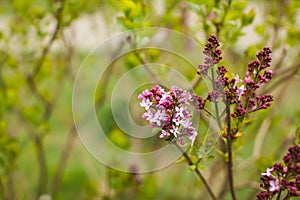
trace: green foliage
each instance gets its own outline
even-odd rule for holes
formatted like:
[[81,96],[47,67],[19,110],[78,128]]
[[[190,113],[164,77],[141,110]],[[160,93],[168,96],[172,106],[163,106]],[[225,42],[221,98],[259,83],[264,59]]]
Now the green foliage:
[[296,142],[296,144],[300,144],[300,127],[298,126],[295,132]]
[[149,22],[145,20],[145,19],[147,15],[147,7],[140,1],[126,0],[122,0],[119,2],[120,7],[124,14],[124,16],[119,16],[117,19],[117,20],[121,27],[125,30],[137,28],[141,28],[150,26]]
[[[7,176],[8,173],[16,168],[16,163],[19,156],[21,152],[21,149],[17,139],[13,137],[8,135],[7,129],[7,125],[4,121],[0,121],[0,178],[0,182],[7,182],[8,177]],[[1,187],[0,191],[4,189],[2,188]]]
[[119,129],[115,129],[113,130],[109,133],[108,137],[110,140],[112,142],[119,147],[125,150],[128,150],[130,147],[130,143],[128,139],[127,138],[126,134],[119,130]]
[[[271,112],[263,112],[250,119],[245,119],[246,125],[238,142],[234,142],[236,163],[237,179],[238,196],[253,199],[256,191],[248,189],[249,181],[257,181],[260,173],[273,162],[280,160],[281,153],[293,142],[300,144],[299,117],[299,67],[300,39],[299,18],[300,2],[296,0],[285,1],[207,0],[197,0],[179,1],[175,0],[155,1],[129,0],[115,1],[57,0],[53,1],[37,0],[5,0],[0,2],[0,162],[0,199],[29,199],[37,199],[42,194],[48,194],[55,199],[170,199],[178,198],[191,199],[207,199],[206,194],[200,195],[204,185],[199,184],[193,174],[183,165],[179,164],[163,169],[162,173],[144,174],[124,173],[108,169],[92,159],[77,139],[71,111],[72,99],[72,85],[78,68],[90,49],[84,46],[91,33],[96,32],[96,37],[102,36],[102,31],[112,33],[136,28],[153,27],[163,27],[182,32],[201,42],[205,41],[210,34],[216,34],[221,40],[228,65],[234,71],[245,72],[247,67],[246,63],[254,58],[257,51],[267,45],[272,47],[274,54],[273,70],[275,75],[268,88],[260,88],[269,91],[276,97]],[[189,70],[185,62],[171,62],[170,54],[153,48],[129,53],[119,60],[113,70],[106,72],[104,80],[100,80],[95,102],[100,125],[111,141],[122,149],[131,149],[134,144],[128,135],[119,129],[113,119],[109,100],[118,77],[145,61],[172,66],[191,81],[197,76],[195,70]],[[193,164],[189,167],[193,171],[197,168],[214,176],[208,177],[218,190],[222,190],[220,180],[213,177],[227,172],[221,162],[229,159],[222,146],[216,146],[216,151],[210,152],[215,143],[202,147],[203,142],[215,139],[206,137],[209,133],[204,120],[200,118],[199,137],[193,147],[187,152],[191,157]],[[124,45],[138,45],[150,39],[151,35],[145,36],[133,36],[131,42]],[[147,140],[141,148],[146,151],[162,144],[154,140]],[[202,82],[194,90],[200,94],[207,90]],[[131,109],[132,116],[140,116],[139,109]],[[258,39],[248,45],[241,45],[245,40]],[[180,50],[189,52],[189,48],[187,44]],[[203,52],[191,52],[197,58]],[[162,76],[168,76],[167,71],[161,71]],[[92,24],[88,31],[85,25]],[[137,123],[143,124],[138,117]],[[187,161],[182,157],[178,161]],[[100,90],[105,84],[105,91]],[[118,106],[124,106],[123,101]],[[298,79],[293,78],[298,74]]]

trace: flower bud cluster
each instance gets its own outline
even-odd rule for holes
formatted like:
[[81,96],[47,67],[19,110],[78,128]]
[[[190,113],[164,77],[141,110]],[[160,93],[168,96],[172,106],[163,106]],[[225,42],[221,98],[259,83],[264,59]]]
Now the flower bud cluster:
[[222,59],[222,51],[219,49],[220,43],[215,35],[210,36],[203,52],[205,56],[204,64],[198,66],[198,74],[200,74],[208,77],[213,81],[213,89],[206,98],[198,98],[198,105],[199,109],[204,109],[207,101],[217,103],[222,99],[224,103],[228,103],[234,107],[231,117],[236,118],[243,118],[249,113],[255,111],[268,108],[273,100],[273,98],[270,94],[260,95],[262,96],[257,95],[257,91],[261,86],[263,84],[268,82],[273,76],[272,70],[266,70],[271,66],[272,56],[272,52],[270,48],[266,47],[256,54],[257,60],[253,61],[248,64],[248,68],[243,81],[237,74],[234,78],[230,78],[226,75],[228,70],[225,66],[218,66],[215,73],[213,69],[209,77],[209,70]]
[[299,144],[289,148],[288,153],[283,157],[284,165],[277,163],[272,166],[272,168],[267,168],[266,172],[261,174],[261,179],[262,183],[260,186],[264,191],[259,192],[257,196],[257,200],[267,200],[271,199],[276,196],[284,193],[285,196],[284,199],[287,199],[291,197],[300,196],[300,148]]
[[161,133],[159,137],[169,141],[176,139],[180,144],[184,144],[183,136],[191,140],[192,146],[198,133],[196,129],[194,128],[191,120],[192,116],[191,112],[187,109],[189,104],[194,102],[196,97],[185,90],[179,89],[176,87],[172,87],[171,91],[167,91],[163,88],[157,85],[150,90],[146,89],[137,98],[141,101],[140,104],[146,111],[141,117],[150,122],[150,126],[155,127],[161,128]]
[[218,47],[220,46],[220,42],[219,41],[215,35],[211,35],[208,39],[208,43],[205,46],[203,53],[205,56],[204,60],[204,64],[200,64],[198,67],[198,69],[197,73],[200,74],[206,75],[208,74],[208,70],[211,68],[221,60],[222,60],[222,55],[221,57],[222,52]]

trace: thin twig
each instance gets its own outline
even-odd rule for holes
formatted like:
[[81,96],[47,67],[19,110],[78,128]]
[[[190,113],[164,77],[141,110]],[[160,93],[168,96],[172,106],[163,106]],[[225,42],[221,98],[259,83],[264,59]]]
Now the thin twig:
[[62,21],[62,15],[65,3],[66,0],[61,0],[61,6],[57,9],[56,14],[56,25],[51,37],[47,44],[42,51],[42,54],[36,63],[34,69],[33,73],[27,78],[31,79],[34,79],[40,71],[43,64],[49,52],[51,47],[57,36],[60,30]]
[[58,163],[52,184],[51,195],[53,199],[55,199],[60,188],[61,183],[61,179],[64,173],[65,169],[67,165],[68,158],[69,158],[74,145],[75,140],[76,136],[76,129],[75,124],[70,130],[68,136]]
[[[215,112],[216,110],[216,116],[215,116],[220,130],[222,130],[222,125],[220,117],[218,103],[216,102],[214,102]],[[215,77],[214,73],[214,69],[212,67],[211,72],[212,78],[211,78],[212,80],[213,90],[216,90],[215,80],[214,75]]]
[[[217,200],[216,196],[215,196],[206,180],[200,171],[197,167],[196,165],[195,171],[197,175],[203,183],[210,196],[213,200]],[[178,148],[185,158],[190,166],[194,165],[194,164],[189,156],[176,142],[176,141],[172,143]]]
[[[54,199],[56,197],[58,192],[60,188],[61,182],[65,169],[67,166],[67,161],[68,161],[74,146],[74,143],[77,135],[76,134],[76,130],[75,123],[70,129],[64,146],[61,154],[60,157],[56,170],[52,184],[51,193],[52,198]],[[109,76],[104,76],[104,80],[102,81],[105,83],[101,89],[103,95],[96,101],[96,107],[100,105],[103,105],[103,101],[105,101],[106,96],[106,92],[115,66],[113,62],[108,69],[109,70],[107,74]],[[121,42],[119,46],[115,52],[114,51],[110,58],[115,58],[120,52],[122,50],[124,46],[124,42]],[[86,119],[81,123],[85,123],[89,119],[91,112],[95,112],[94,111],[93,109],[92,111],[85,114],[83,118],[84,119]],[[66,41],[63,40],[66,47],[68,46]],[[71,56],[69,53],[68,58],[69,56],[69,61],[71,60]],[[67,48],[67,52],[68,50],[70,48]]]
[[236,200],[236,197],[234,187],[233,170],[233,157],[232,142],[231,127],[230,110],[230,103],[228,102],[226,102],[226,106],[227,124],[227,135],[226,140],[227,138],[227,144],[228,160],[227,164],[228,168],[228,172],[229,184],[231,195],[233,200]]
[[[44,106],[44,110],[43,121],[50,119],[52,108],[53,110],[53,104],[47,99],[46,99],[38,89],[34,79],[40,71],[53,43],[55,40],[60,30],[61,26],[63,7],[64,9],[65,0],[61,0],[61,6],[57,9],[56,13],[56,19],[57,21],[55,29],[50,39],[47,44],[44,48],[40,57],[37,61],[34,67],[33,72],[26,77],[27,83],[32,94],[34,94],[41,102]],[[33,140],[36,147],[38,161],[40,170],[39,181],[37,192],[37,199],[39,199],[39,196],[47,192],[48,176],[48,168],[47,164],[46,155],[43,142],[43,136],[37,133],[33,135]]]

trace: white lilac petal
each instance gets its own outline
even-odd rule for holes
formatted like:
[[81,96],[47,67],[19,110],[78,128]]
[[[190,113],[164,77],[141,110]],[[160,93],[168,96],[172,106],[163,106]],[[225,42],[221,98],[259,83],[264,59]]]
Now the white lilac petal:
[[170,132],[174,134],[173,135],[177,138],[177,136],[181,133],[179,131],[179,127],[173,125],[172,128],[171,130],[170,128]]
[[164,130],[160,131],[162,132],[159,137],[162,138],[163,138],[170,135],[170,133]]
[[176,110],[175,117],[179,117],[178,116],[182,118],[184,118],[184,114],[185,108],[183,107],[175,107],[175,112]]
[[246,76],[244,80],[246,82],[244,83],[248,83],[251,82],[251,78],[249,72],[246,72]]
[[276,181],[272,180],[268,183],[270,183],[270,186],[269,191],[272,192],[279,191],[279,187],[280,189],[279,184],[279,180],[278,179],[274,180]]
[[181,123],[181,119],[177,117],[175,118],[172,119],[172,120],[176,125],[177,126]]
[[274,178],[276,177],[270,172],[273,171],[273,168],[267,168],[266,172],[265,173],[261,173],[262,176],[266,176]]
[[174,91],[178,90],[178,87],[174,86],[173,87],[172,85],[171,90]]
[[188,137],[191,141],[191,146],[193,146],[195,140],[198,134],[197,130],[196,132],[195,130],[192,135]]
[[185,128],[183,129],[182,134],[190,140],[191,140],[191,146],[193,145],[196,138],[198,134],[197,130],[193,127],[191,126],[187,128]]
[[180,120],[179,122],[184,128],[188,128],[188,127],[192,126],[192,122],[188,120],[184,119],[185,120]]
[[237,91],[238,95],[238,99],[240,99],[242,95],[244,95],[246,90],[244,85],[241,85],[238,89]]
[[163,104],[165,102],[170,102],[171,101],[171,97],[169,93],[165,93],[161,95],[163,96],[160,98],[159,104]]
[[147,120],[149,121],[153,118],[154,114],[153,116],[153,111],[149,110],[147,112],[143,113],[142,118]]
[[238,83],[242,82],[242,80],[240,79],[238,74],[236,74],[235,78],[235,82]]
[[140,101],[140,106],[145,108],[145,110],[148,110],[153,103],[148,99],[143,99],[141,103]]
[[159,127],[161,127],[166,120],[167,120],[167,116],[164,110],[158,110],[154,113],[153,117],[150,120],[150,122],[155,124]]

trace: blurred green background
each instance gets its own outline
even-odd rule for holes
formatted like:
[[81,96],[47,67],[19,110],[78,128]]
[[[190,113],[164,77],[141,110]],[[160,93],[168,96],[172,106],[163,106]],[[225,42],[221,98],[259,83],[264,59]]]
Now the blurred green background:
[[[106,167],[92,157],[81,143],[77,135],[72,116],[72,89],[77,70],[84,59],[95,46],[116,34],[126,30],[147,27],[164,27],[184,33],[203,45],[208,36],[213,33],[219,37],[222,44],[224,63],[231,71],[233,76],[238,72],[242,78],[247,68],[247,63],[256,58],[255,54],[265,46],[270,46],[273,51],[273,63],[274,79],[260,91],[272,93],[275,100],[269,111],[261,111],[250,119],[252,123],[243,130],[243,134],[235,143],[234,161],[235,181],[238,199],[254,199],[259,189],[259,174],[280,159],[290,144],[296,141],[294,134],[300,123],[300,81],[299,77],[300,59],[300,2],[296,0],[253,1],[235,0],[192,0],[188,1],[172,0],[155,0],[151,1],[133,0],[112,1],[92,0],[0,0],[0,173],[0,199],[38,199],[42,200],[55,199],[205,199],[209,198],[202,184],[184,162],[179,162],[158,171],[145,174],[124,173]],[[109,102],[112,89],[122,74],[146,61],[166,64],[180,71],[192,83],[197,77],[196,70],[192,70],[185,61],[172,57],[168,53],[155,50],[137,50],[120,58],[106,70],[98,85],[99,89],[95,99],[98,116],[102,117],[103,126],[110,140],[122,148],[127,149],[134,144],[132,140],[118,128],[113,119]],[[216,158],[203,160],[203,173],[221,199],[229,199],[225,176],[226,170],[221,158],[215,150],[209,154]],[[138,124],[146,124],[139,116],[143,113],[138,107],[135,92],[131,104],[133,117]],[[159,139],[148,140],[148,150],[161,143]],[[205,89],[200,83],[194,90],[200,95]],[[192,56],[201,57],[202,52],[191,52]],[[199,133],[205,131],[207,127],[199,126]],[[141,42],[132,38],[133,43]],[[181,51],[189,51],[188,46]]]

